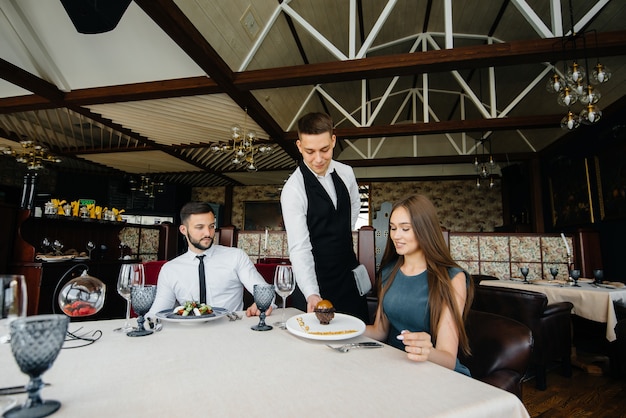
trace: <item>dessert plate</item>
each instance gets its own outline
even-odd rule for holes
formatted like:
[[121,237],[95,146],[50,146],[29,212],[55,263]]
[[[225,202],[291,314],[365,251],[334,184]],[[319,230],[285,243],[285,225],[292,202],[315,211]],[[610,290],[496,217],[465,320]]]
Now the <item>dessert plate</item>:
[[346,314],[336,313],[333,320],[327,325],[322,325],[316,317],[314,313],[307,313],[293,316],[287,320],[286,327],[289,332],[297,336],[309,339],[330,341],[335,340],[342,340],[352,338],[361,335],[365,330],[365,324],[362,320]]

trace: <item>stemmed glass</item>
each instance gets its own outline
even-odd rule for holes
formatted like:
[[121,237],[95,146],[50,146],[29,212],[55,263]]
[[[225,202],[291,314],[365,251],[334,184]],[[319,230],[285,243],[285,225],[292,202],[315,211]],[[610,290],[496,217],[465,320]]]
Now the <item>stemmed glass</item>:
[[295,282],[291,266],[289,265],[278,265],[275,271],[274,278],[274,285],[276,293],[282,298],[282,312],[281,321],[273,323],[274,325],[282,329],[286,329],[285,320],[286,298],[294,292],[295,288]]
[[134,263],[132,264],[123,264],[120,269],[117,284],[117,290],[119,295],[123,297],[127,301],[126,314],[126,319],[123,327],[114,329],[114,331],[121,332],[127,332],[133,329],[130,323],[131,293],[131,288],[134,286],[143,286],[145,283],[145,277],[143,264],[138,264]]
[[42,401],[40,394],[43,384],[41,375],[51,367],[59,353],[65,339],[69,322],[69,316],[56,315],[43,315],[26,317],[17,319],[10,324],[11,334],[11,349],[14,357],[21,371],[31,377],[26,387],[28,398],[23,405],[15,407],[5,412],[4,417],[42,417],[52,414],[60,408],[61,402],[54,400]]
[[258,309],[260,310],[260,319],[258,324],[251,327],[252,330],[259,331],[266,331],[274,328],[270,325],[265,324],[266,313],[265,315],[266,310],[270,307],[272,302],[274,298],[275,290],[274,285],[269,284],[261,285],[256,284],[254,287],[253,294],[254,292],[254,300]]
[[131,286],[131,302],[133,309],[138,315],[137,322],[139,326],[126,334],[132,337],[144,336],[152,334],[153,330],[146,330],[144,326],[145,319],[144,316],[150,309],[154,301],[156,294],[157,286],[153,285],[143,285],[139,286]]
[[529,268],[527,267],[522,267],[521,266],[520,271],[524,278],[524,283],[528,283],[527,277],[529,273]]
[[26,281],[24,275],[0,275],[0,320],[3,324],[3,333],[0,337],[0,343],[6,343],[10,341],[9,324],[18,318],[27,316],[27,294]]
[[552,276],[552,280],[555,280],[558,274],[558,268],[556,267],[550,267],[550,273]]
[[88,252],[89,259],[91,260],[91,255],[92,251],[96,248],[95,243],[94,245],[93,241],[88,241],[86,245],[86,248]]
[[64,247],[64,246],[59,240],[55,240],[51,245],[55,255],[62,255],[62,250]]
[[581,273],[579,269],[572,269],[570,272],[570,277],[574,280],[574,284],[573,286],[577,287],[581,287],[578,284],[578,280],[580,277]]
[[594,282],[596,284],[601,284],[604,278],[603,271],[602,269],[595,269],[593,270]]

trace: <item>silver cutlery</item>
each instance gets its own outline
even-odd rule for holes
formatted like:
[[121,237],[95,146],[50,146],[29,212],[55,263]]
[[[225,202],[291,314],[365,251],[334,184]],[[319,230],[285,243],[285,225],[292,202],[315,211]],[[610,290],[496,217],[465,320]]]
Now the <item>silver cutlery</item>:
[[[10,387],[0,388],[0,396],[9,395],[13,395],[18,394],[27,393],[27,390],[25,385],[20,385],[22,386],[16,386]],[[42,385],[46,386],[50,386],[50,383],[45,383]]]
[[243,317],[239,315],[235,312],[230,312],[225,315],[230,319],[228,320],[232,321],[241,320],[242,318]]
[[353,349],[364,348],[379,348],[383,347],[383,343],[373,342],[361,342],[357,343],[353,343],[341,345],[336,347],[326,343],[326,346],[336,351],[344,353],[349,351]]

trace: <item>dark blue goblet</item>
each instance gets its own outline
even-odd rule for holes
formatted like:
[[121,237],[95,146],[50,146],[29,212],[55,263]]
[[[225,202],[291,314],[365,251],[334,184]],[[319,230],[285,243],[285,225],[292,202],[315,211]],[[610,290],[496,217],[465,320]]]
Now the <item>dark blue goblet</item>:
[[550,267],[550,273],[552,276],[552,280],[555,280],[558,274],[558,268],[556,267]]
[[570,272],[570,277],[574,280],[574,284],[573,286],[577,287],[581,287],[578,284],[578,279],[580,278],[581,272],[579,269],[572,269]]
[[266,310],[270,307],[272,302],[274,298],[275,290],[274,286],[270,284],[264,285],[254,285],[254,300],[257,307],[261,312],[259,317],[260,319],[258,324],[250,328],[257,331],[266,331],[274,328],[270,325],[265,324],[266,313],[265,315]]
[[529,273],[529,268],[527,267],[522,267],[521,266],[520,271],[524,278],[524,283],[528,283],[527,277]]
[[127,335],[133,337],[144,336],[152,334],[153,330],[146,330],[144,326],[145,319],[144,316],[150,309],[154,301],[156,294],[157,286],[151,285],[146,285],[142,286],[131,286],[131,304],[133,309],[138,315],[137,321],[138,325],[137,329],[135,329],[127,333]]
[[29,417],[33,418],[47,416],[60,409],[61,403],[55,400],[41,400],[40,393],[43,386],[41,375],[52,366],[64,342],[70,319],[64,315],[40,315],[21,318],[19,318],[10,323],[11,339],[11,349],[14,357],[21,371],[31,377],[26,387],[28,397],[25,403],[6,411],[3,417],[15,418],[20,417]]
[[593,270],[594,282],[596,284],[601,284],[604,278],[603,271],[602,269],[595,269]]

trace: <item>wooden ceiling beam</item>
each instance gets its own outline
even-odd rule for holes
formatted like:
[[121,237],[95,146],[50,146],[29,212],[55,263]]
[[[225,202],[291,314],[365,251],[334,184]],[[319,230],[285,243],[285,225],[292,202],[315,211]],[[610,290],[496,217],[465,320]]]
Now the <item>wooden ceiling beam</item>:
[[[240,89],[252,90],[349,81],[408,75],[443,72],[464,69],[506,66],[531,63],[554,62],[566,59],[572,59],[576,52],[560,38],[549,38],[453,48],[404,54],[389,55],[352,60],[321,63],[255,70],[235,73],[233,83]],[[589,56],[598,57],[626,55],[626,31],[598,33],[598,47],[588,48]],[[579,59],[582,53],[579,47],[578,54]]]
[[[420,123],[405,123],[393,125],[380,125],[367,127],[341,128],[335,129],[335,135],[340,139],[353,139],[377,137],[392,137],[418,135],[426,135],[464,132],[497,131],[523,129],[531,129],[552,128],[559,125],[563,115],[559,114],[551,115],[538,115],[518,117],[485,119],[460,120]],[[293,141],[297,140],[297,131],[292,131],[285,135],[286,139]]]

